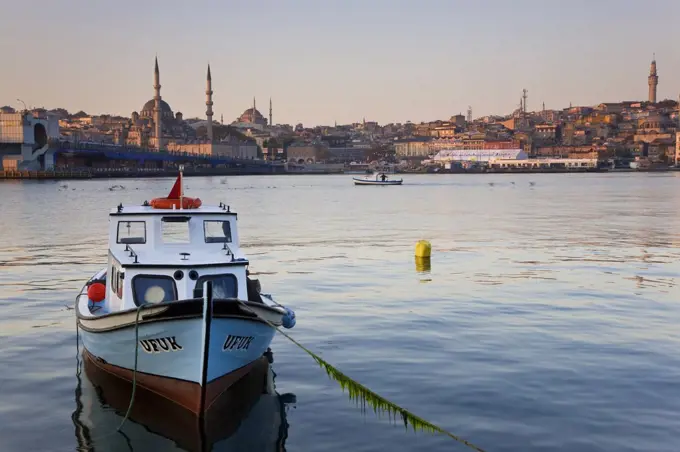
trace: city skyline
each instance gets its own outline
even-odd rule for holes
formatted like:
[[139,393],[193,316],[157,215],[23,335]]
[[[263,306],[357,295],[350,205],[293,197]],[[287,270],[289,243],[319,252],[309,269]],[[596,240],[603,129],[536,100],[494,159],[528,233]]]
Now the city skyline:
[[[14,60],[17,67],[4,73],[0,93],[0,104],[21,108],[18,98],[33,106],[129,116],[153,96],[153,59],[157,54],[162,73],[163,99],[187,117],[205,117],[205,67],[211,64],[214,117],[233,122],[257,97],[261,106],[273,98],[275,123],[314,125],[366,121],[383,123],[444,119],[473,107],[473,117],[509,113],[518,107],[523,88],[528,90],[528,110],[553,109],[626,100],[647,100],[649,68],[655,53],[659,78],[657,100],[676,99],[680,88],[680,61],[673,49],[673,18],[680,16],[680,5],[665,0],[646,5],[630,2],[571,3],[569,8],[532,1],[514,2],[514,6],[490,1],[485,5],[431,1],[419,4],[377,1],[367,4],[349,1],[338,4],[318,4],[300,0],[281,4],[265,1],[256,12],[246,2],[177,4],[149,2],[139,5],[121,1],[110,12],[99,5],[78,1],[40,6],[47,14],[34,15],[34,8],[12,2],[2,6],[15,19],[0,31],[0,50],[6,60]],[[22,32],[22,23],[32,22],[30,35]]]

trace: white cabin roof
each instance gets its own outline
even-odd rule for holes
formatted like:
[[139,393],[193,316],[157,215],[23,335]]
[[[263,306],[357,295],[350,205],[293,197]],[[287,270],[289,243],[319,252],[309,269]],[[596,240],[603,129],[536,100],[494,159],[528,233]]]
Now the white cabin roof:
[[159,209],[144,205],[120,205],[110,210],[109,223],[109,250],[113,257],[124,267],[146,267],[179,268],[236,265],[248,265],[248,260],[240,249],[237,222],[237,214],[226,205],[214,206],[203,206],[191,209]]

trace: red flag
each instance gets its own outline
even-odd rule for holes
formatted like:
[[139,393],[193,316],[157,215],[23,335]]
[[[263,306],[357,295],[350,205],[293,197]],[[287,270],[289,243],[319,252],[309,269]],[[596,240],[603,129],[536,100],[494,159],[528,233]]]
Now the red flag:
[[182,173],[180,173],[170,193],[167,198],[168,199],[179,199],[181,194],[182,180]]

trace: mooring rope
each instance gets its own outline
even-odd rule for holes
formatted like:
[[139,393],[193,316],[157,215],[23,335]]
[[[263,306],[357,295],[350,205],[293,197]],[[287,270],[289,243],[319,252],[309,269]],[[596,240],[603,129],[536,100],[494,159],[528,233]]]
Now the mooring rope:
[[[407,429],[409,420],[414,431],[418,429],[441,433],[470,448],[478,452],[486,452],[482,448],[428,421],[413,414],[409,411],[390,401],[374,392],[365,386],[352,379],[308,349],[278,327],[262,316],[257,313],[241,300],[237,300],[242,306],[265,322],[313,358],[320,366],[326,370],[328,377],[340,382],[350,381],[360,391],[352,393],[352,388],[348,388],[351,400],[364,394],[369,394],[370,398],[363,396],[363,403],[367,400],[371,403],[371,399],[377,401],[376,405],[384,409],[391,414],[399,414]],[[341,382],[341,384],[344,392],[345,387]]]
[[[115,434],[119,434],[123,436],[129,444],[129,439],[122,430],[123,425],[125,424],[131,414],[135,399],[137,382],[136,376],[138,367],[139,335],[139,320],[141,311],[144,305],[140,305],[136,310],[135,329],[135,338],[134,361],[132,384],[132,390],[130,399],[127,410],[119,426],[114,430],[103,435],[88,439],[89,446],[92,446],[95,442],[109,437]],[[76,315],[76,336],[77,358],[77,365],[76,376],[78,377],[81,372],[80,367],[83,363],[79,359],[80,354],[79,339],[78,319]],[[83,294],[79,294],[76,298],[76,305],[79,297]],[[80,450],[79,445],[75,449]],[[63,450],[67,450],[67,448],[63,448]]]
[[134,362],[132,382],[132,390],[130,400],[127,411],[118,428],[116,429],[119,433],[124,424],[128,419],[133,407],[135,398],[137,382],[136,377],[137,376],[139,343],[139,319],[141,311],[144,305],[140,305],[137,309],[136,315],[135,326],[135,339]]

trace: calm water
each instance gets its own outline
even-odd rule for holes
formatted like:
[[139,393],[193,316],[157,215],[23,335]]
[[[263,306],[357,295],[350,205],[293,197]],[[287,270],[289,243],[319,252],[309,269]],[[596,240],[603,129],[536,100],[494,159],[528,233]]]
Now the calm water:
[[[298,321],[291,334],[348,375],[411,411],[490,451],[678,451],[680,417],[680,174],[584,175],[407,175],[402,187],[353,187],[350,176],[295,176],[186,179],[186,193],[211,203],[228,202],[238,214],[242,241],[265,291],[296,310]],[[99,433],[114,429],[121,418],[108,406],[100,406],[94,390],[76,379],[76,341],[73,300],[86,278],[106,264],[108,209],[119,203],[135,203],[168,193],[172,179],[0,183],[0,451],[76,450],[77,442],[72,417],[78,402],[93,413],[88,425]],[[288,407],[287,451],[469,450],[446,437],[413,432],[358,409],[314,361],[281,336],[272,344],[277,392],[295,394],[297,402]],[[171,450],[172,444],[140,427],[128,423],[129,441],[116,436],[97,445],[105,450]],[[412,254],[418,239],[431,240],[433,251],[431,272],[417,272]],[[226,450],[256,450],[233,439]],[[118,183],[124,190],[108,189]]]

